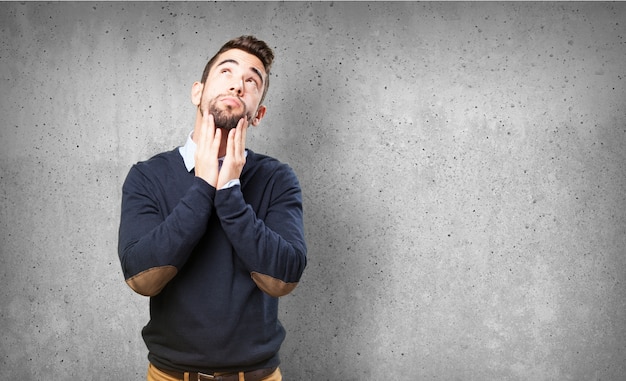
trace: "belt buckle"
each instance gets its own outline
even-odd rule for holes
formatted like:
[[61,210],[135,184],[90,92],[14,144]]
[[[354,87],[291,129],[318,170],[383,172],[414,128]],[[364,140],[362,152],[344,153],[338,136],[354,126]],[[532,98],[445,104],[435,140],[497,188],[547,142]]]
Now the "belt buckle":
[[222,378],[218,376],[217,377],[209,374],[206,374],[198,372],[197,374],[198,378],[198,381],[211,380],[219,380]]

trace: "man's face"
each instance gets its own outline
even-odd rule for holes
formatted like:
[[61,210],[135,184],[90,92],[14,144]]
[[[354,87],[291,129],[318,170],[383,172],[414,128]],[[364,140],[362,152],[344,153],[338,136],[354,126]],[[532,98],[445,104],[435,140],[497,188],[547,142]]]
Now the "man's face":
[[216,127],[228,130],[235,128],[238,122],[242,117],[247,116],[251,124],[257,125],[264,114],[264,106],[259,107],[266,81],[266,74],[263,64],[256,56],[237,49],[233,49],[225,52],[220,55],[211,69],[202,90],[199,107],[202,114],[208,112],[214,116]]

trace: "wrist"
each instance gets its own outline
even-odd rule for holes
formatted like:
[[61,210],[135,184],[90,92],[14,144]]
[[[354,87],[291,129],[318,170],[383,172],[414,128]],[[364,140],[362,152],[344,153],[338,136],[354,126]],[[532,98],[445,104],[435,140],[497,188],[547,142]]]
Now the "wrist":
[[236,186],[239,186],[240,184],[240,180],[238,179],[234,179],[227,182],[223,185],[219,187],[219,190],[226,189]]

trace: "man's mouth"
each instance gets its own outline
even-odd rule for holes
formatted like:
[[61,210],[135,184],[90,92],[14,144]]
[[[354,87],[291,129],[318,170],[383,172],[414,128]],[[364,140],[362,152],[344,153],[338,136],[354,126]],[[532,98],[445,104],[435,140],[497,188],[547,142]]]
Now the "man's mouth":
[[236,108],[242,106],[242,102],[239,98],[230,96],[229,96],[221,98],[221,102],[223,103],[227,106],[231,108]]

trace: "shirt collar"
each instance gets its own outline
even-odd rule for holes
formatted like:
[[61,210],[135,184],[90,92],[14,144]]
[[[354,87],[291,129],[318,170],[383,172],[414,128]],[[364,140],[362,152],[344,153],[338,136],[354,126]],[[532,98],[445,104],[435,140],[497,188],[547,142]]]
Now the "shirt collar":
[[185,165],[188,172],[191,172],[195,167],[195,157],[196,145],[192,138],[193,131],[188,134],[188,136],[185,145],[179,148],[179,152],[183,159]]
[[[192,140],[193,131],[188,134],[186,142],[184,146],[179,147],[179,152],[183,159],[186,168],[189,173],[195,168],[195,154],[197,146],[193,139]],[[246,148],[245,153],[246,158],[249,152]],[[223,157],[222,157],[217,160],[223,161]]]

